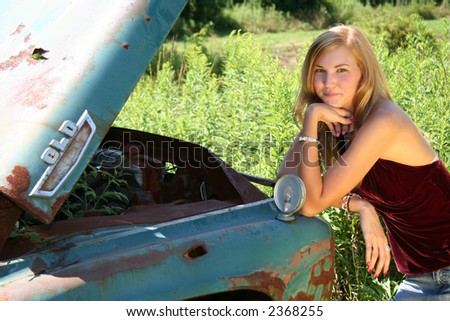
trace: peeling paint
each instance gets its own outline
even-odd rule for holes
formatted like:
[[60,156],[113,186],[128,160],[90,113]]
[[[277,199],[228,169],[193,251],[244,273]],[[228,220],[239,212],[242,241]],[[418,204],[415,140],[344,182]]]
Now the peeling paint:
[[12,194],[19,195],[22,193],[27,191],[29,187],[30,183],[30,176],[28,171],[27,168],[26,168],[22,166],[16,165],[13,169],[11,174],[6,178],[7,181],[10,185],[10,190]]
[[24,43],[28,43],[30,41],[31,37],[31,33],[27,34],[24,38]]
[[16,55],[12,56],[6,61],[0,63],[0,70],[14,69],[29,58],[33,49],[33,46],[29,46],[28,48],[21,51]]
[[[79,165],[52,199],[33,198],[14,194],[7,184],[6,176],[16,163],[26,167],[30,175],[31,184],[35,184],[37,176],[42,169],[39,157],[43,152],[37,147],[45,143],[46,136],[50,140],[53,132],[61,122],[86,109],[92,112],[94,120],[99,122],[99,131],[95,134],[94,143],[98,144],[106,134],[133,88],[185,4],[184,0],[161,2],[145,0],[101,0],[91,10],[98,10],[97,14],[86,16],[85,3],[65,0],[54,6],[50,2],[44,5],[37,0],[25,3],[33,15],[22,15],[24,2],[1,4],[10,13],[1,21],[2,29],[1,35],[3,47],[0,56],[0,71],[6,87],[1,98],[2,120],[7,136],[0,145],[0,154],[10,156],[2,158],[3,168],[0,190],[24,210],[33,212],[41,220],[48,223],[66,193],[76,181],[97,146],[91,145]],[[38,48],[44,48],[47,53],[43,58],[32,58]],[[157,24],[156,28],[150,28],[150,15],[152,24]]]
[[230,290],[249,289],[253,289],[259,291],[263,289],[269,296],[275,300],[282,300],[284,292],[286,288],[286,284],[272,271],[258,271],[246,276],[238,276],[229,278],[230,286]]
[[[290,264],[286,266],[280,266],[274,271],[267,270],[259,271],[249,275],[243,276],[236,276],[229,278],[230,286],[231,290],[247,289],[258,290],[265,289],[265,294],[278,300],[316,300],[318,297],[323,300],[331,298],[331,293],[334,277],[334,248],[332,243],[328,238],[318,242],[313,242],[312,244],[301,249],[292,256]],[[290,293],[285,292],[287,288],[293,289],[297,289],[298,292]],[[310,262],[315,262],[309,267]]]
[[[45,75],[44,75],[29,79],[27,82],[22,84],[21,87],[16,96],[16,102],[23,106],[33,107],[41,110],[47,108],[51,101],[49,97],[53,97],[54,98],[56,90],[54,90],[55,86],[59,85],[61,80],[59,77],[49,78]],[[30,63],[34,64],[43,63],[43,61],[33,59],[29,58]]]
[[17,28],[14,32],[10,34],[11,36],[20,34],[25,27],[25,24],[21,23],[22,24],[19,24]]

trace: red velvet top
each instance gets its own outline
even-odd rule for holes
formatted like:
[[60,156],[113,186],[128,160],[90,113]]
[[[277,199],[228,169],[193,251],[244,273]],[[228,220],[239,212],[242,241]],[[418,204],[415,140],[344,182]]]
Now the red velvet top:
[[409,275],[428,273],[445,267],[450,266],[450,174],[441,160],[422,166],[409,166],[386,160],[380,159],[369,172],[364,179],[358,193],[372,204],[384,220],[393,256],[399,272]]

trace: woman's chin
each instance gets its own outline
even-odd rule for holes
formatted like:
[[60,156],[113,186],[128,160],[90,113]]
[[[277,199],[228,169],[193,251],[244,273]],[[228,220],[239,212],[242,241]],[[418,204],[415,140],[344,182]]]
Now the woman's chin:
[[323,102],[333,107],[337,108],[341,107],[341,103],[340,105],[339,102],[332,100],[326,100]]

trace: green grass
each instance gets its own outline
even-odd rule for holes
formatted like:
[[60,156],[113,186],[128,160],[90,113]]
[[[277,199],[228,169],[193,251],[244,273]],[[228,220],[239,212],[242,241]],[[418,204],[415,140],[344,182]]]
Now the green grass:
[[[442,19],[426,20],[423,21],[424,25],[428,28],[435,34],[437,38],[442,39],[444,40],[446,35],[445,34],[446,27],[449,22],[450,22],[449,18],[440,18]],[[447,40],[448,42],[448,37]]]

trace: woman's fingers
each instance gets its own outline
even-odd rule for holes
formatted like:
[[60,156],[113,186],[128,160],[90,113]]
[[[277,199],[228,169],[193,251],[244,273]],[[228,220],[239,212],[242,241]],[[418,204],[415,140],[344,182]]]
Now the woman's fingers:
[[341,134],[341,124],[339,123],[335,123],[333,124],[334,128],[334,135],[335,137],[339,137]]
[[[320,103],[315,103],[308,107],[316,110],[319,116],[318,120],[323,122],[327,124],[331,124],[350,125],[354,122],[354,118],[353,114],[349,111],[343,108],[334,107],[326,104]],[[339,133],[340,133],[340,128],[336,128]]]
[[382,268],[382,271],[384,275],[387,275],[389,271],[389,267],[391,259],[391,255],[390,248],[387,244],[384,249],[385,256],[385,260],[384,264]]
[[356,198],[351,198],[351,203],[350,205],[352,209],[360,213],[360,223],[366,247],[366,254],[365,256],[368,272],[378,278],[382,272],[385,276],[389,269],[391,258],[390,248],[388,246],[388,240],[383,229],[380,219],[374,207],[367,200]]
[[366,262],[369,275],[373,273],[373,274],[376,279],[382,274],[387,275],[389,268],[391,258],[390,249],[388,245],[382,245],[382,244],[374,246],[371,244],[366,243]]
[[354,129],[354,125],[352,124],[348,125],[337,123],[326,123],[326,124],[333,136],[338,137],[342,135],[344,135],[353,131]]
[[341,136],[353,131],[354,129],[355,118],[353,116],[348,110],[341,108],[330,107],[331,109],[330,113],[332,114],[328,115],[329,120],[330,121],[326,122],[328,127],[334,136],[337,137]]

